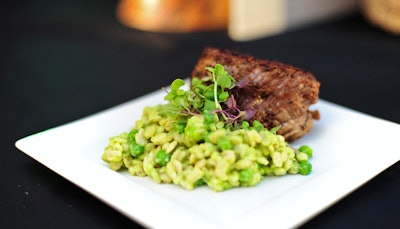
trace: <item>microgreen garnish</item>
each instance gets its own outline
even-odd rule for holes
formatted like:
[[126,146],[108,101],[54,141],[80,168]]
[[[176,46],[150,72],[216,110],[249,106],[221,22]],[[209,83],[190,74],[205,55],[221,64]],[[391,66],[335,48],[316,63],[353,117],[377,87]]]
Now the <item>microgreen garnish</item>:
[[212,80],[214,84],[213,91],[214,89],[214,97],[215,107],[220,110],[222,110],[222,108],[219,102],[222,101],[220,100],[225,101],[229,96],[228,92],[225,91],[225,89],[230,89],[234,87],[235,85],[235,81],[233,77],[226,71],[222,65],[218,64],[217,63],[214,67],[214,68],[209,67],[205,68],[211,73],[212,73]]
[[223,120],[227,123],[236,124],[246,118],[252,116],[251,111],[246,116],[246,111],[241,111],[237,106],[235,99],[230,90],[236,86],[234,78],[226,71],[222,65],[217,64],[213,67],[207,67],[209,75],[200,79],[198,78],[193,78],[191,84],[191,89],[184,91],[181,87],[185,85],[185,81],[181,79],[177,79],[173,81],[170,87],[170,92],[163,98],[169,102],[168,109],[164,112],[175,115],[184,115],[217,114],[219,119]]

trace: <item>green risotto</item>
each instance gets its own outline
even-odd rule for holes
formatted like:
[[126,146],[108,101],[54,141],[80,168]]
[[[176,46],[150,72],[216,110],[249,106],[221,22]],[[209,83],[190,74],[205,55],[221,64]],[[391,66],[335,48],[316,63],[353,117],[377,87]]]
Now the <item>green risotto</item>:
[[[234,98],[229,94],[229,90],[235,86],[234,79],[225,72],[222,66],[216,64],[215,68],[210,68],[210,79],[192,82],[192,89],[185,91],[179,88],[185,84],[181,79],[175,80],[171,85],[171,91],[164,97],[169,103],[145,107],[141,119],[137,121],[131,130],[109,139],[109,143],[101,157],[114,170],[127,170],[132,176],[148,176],[158,183],[172,183],[189,190],[202,185],[206,185],[217,192],[240,186],[254,186],[260,182],[264,176],[281,176],[287,174],[300,174],[305,175],[310,174],[312,167],[308,159],[312,157],[312,149],[305,145],[296,150],[286,142],[283,136],[276,134],[279,127],[268,130],[259,122],[255,121],[250,124],[246,119],[246,111],[241,111],[232,105]],[[221,81],[221,75],[227,77]]]

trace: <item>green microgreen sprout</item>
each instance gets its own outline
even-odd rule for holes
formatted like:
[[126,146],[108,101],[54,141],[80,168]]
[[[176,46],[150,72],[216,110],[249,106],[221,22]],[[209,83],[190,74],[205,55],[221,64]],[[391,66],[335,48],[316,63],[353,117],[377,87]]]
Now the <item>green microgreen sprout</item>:
[[[219,98],[220,94],[225,93],[222,97],[225,99],[229,98],[228,97],[224,90],[227,88],[230,89],[234,87],[235,85],[235,81],[233,77],[227,72],[221,64],[216,64],[213,68],[209,67],[205,68],[211,73],[212,73],[212,80],[214,84],[214,97],[215,107],[220,110],[222,110],[222,109]],[[218,89],[220,89],[220,93],[218,93]]]
[[242,111],[237,107],[235,99],[230,90],[236,86],[235,80],[224,68],[221,64],[217,64],[213,67],[206,67],[206,70],[211,74],[202,78],[193,77],[190,89],[186,91],[180,88],[186,84],[184,80],[178,78],[173,81],[170,87],[170,90],[164,98],[165,100],[169,101],[168,107],[163,112],[166,114],[178,116],[179,115],[192,115],[217,114],[218,116],[217,121],[221,119],[227,123],[237,124],[238,121],[242,121],[249,118],[251,111]]
[[277,125],[279,126],[274,127],[269,130],[271,133],[276,134],[279,129],[281,129],[282,125]]

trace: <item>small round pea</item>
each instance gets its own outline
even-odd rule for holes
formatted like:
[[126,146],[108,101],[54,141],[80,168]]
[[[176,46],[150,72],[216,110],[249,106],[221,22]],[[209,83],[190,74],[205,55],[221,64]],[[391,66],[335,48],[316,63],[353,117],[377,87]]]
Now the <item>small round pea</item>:
[[200,179],[196,181],[194,185],[196,187],[198,187],[203,185],[206,183],[202,180],[204,179]]
[[132,143],[136,142],[135,137],[135,136],[138,132],[138,131],[137,129],[133,129],[129,132],[128,137],[128,143]]
[[219,147],[223,150],[228,150],[232,149],[232,145],[228,138],[224,138],[220,140],[217,143],[218,147]]
[[300,162],[299,166],[298,170],[299,168],[299,173],[303,175],[307,175],[311,173],[312,167],[311,163],[308,161],[304,161]]
[[166,165],[169,161],[171,157],[170,153],[169,155],[165,150],[162,150],[158,151],[155,157],[155,162],[160,165],[162,166]]
[[183,133],[185,129],[186,125],[185,123],[175,122],[174,125],[174,131],[178,132],[179,133]]
[[134,142],[129,145],[130,153],[133,157],[137,157],[144,153],[144,147]]
[[248,169],[242,169],[244,170],[240,170],[239,175],[239,180],[242,182],[249,182],[253,179],[253,175],[254,175],[252,170]]
[[298,150],[301,152],[305,153],[306,155],[307,153],[308,158],[311,158],[313,155],[313,151],[311,147],[307,145],[303,145],[301,146],[300,146]]
[[215,121],[215,116],[212,114],[208,112],[206,112],[203,114],[204,118],[204,119],[207,124],[214,123]]

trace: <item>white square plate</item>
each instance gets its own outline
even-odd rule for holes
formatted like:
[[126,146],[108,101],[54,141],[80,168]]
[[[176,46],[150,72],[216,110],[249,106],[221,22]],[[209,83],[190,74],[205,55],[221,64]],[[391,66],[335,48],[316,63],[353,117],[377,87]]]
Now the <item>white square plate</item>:
[[393,146],[400,135],[400,125],[364,114],[321,100],[311,108],[320,110],[321,120],[316,122],[311,132],[293,144],[296,147],[306,143],[314,149],[314,156],[311,160],[314,169],[309,176],[295,175],[288,175],[281,177],[268,177],[256,186],[251,188],[238,188],[218,193],[205,186],[189,191],[171,184],[157,184],[147,177],[134,177],[125,172],[113,172],[100,158],[110,137],[129,130],[140,117],[144,106],[157,104],[163,101],[164,92],[160,90],[82,119],[23,138],[16,142],[17,148],[54,171],[142,225],[153,228],[253,228],[258,227],[285,228],[298,226],[337,201],[400,159],[400,148]]

